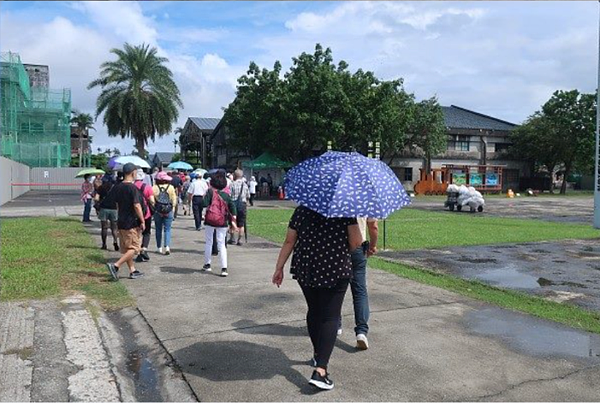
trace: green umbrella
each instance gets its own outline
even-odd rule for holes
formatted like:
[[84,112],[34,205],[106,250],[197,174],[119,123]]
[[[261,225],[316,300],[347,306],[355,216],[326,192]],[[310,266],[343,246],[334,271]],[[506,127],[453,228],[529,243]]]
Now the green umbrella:
[[95,168],[87,168],[82,170],[77,173],[76,178],[82,177],[86,175],[98,175],[105,174],[105,171]]

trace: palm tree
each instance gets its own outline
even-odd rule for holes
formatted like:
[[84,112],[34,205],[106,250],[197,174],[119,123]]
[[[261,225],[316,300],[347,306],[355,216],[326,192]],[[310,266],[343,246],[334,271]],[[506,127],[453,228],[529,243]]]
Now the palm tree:
[[88,85],[88,89],[100,86],[102,91],[97,100],[96,111],[96,117],[104,112],[103,122],[107,126],[109,135],[113,136],[130,137],[134,139],[137,152],[143,159],[146,155],[145,149],[149,139],[154,141],[157,134],[160,137],[170,132],[173,124],[178,119],[178,107],[183,107],[179,90],[173,79],[172,73],[164,64],[169,60],[163,57],[157,56],[157,48],[144,44],[135,47],[126,42],[123,49],[113,49],[109,51],[117,56],[117,60],[104,62],[101,66],[100,78],[93,81]]
[[79,167],[82,167],[83,163],[83,136],[85,132],[87,139],[88,137],[88,148],[91,141],[90,139],[89,132],[90,129],[95,130],[93,126],[94,120],[91,114],[76,112],[78,111],[71,111],[74,115],[71,119],[70,123],[76,127],[77,129],[79,140]]

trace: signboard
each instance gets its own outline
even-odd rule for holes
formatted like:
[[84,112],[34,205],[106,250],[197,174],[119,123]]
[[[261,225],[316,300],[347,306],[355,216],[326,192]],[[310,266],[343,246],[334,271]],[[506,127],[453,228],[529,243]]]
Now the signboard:
[[475,173],[476,174],[471,174],[469,179],[470,183],[470,185],[475,186],[481,186],[483,183],[483,177],[481,174]]
[[490,174],[486,174],[486,185],[495,186],[497,186],[499,183],[498,179],[498,175],[493,173],[488,173]]
[[327,141],[327,150],[330,151],[332,150],[332,141]]
[[49,178],[49,171],[44,171],[44,178]]
[[374,142],[370,141],[368,142],[367,153],[367,157],[372,158],[374,157]]
[[380,142],[378,141],[376,142],[375,143],[375,159],[379,160],[380,158]]
[[453,174],[452,179],[453,177],[453,184],[460,185],[465,185],[467,184],[466,179],[466,174],[462,173],[458,174]]

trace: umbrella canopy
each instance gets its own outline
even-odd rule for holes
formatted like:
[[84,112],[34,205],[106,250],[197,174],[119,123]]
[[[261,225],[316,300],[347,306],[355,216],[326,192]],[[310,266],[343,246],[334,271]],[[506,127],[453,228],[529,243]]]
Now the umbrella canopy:
[[254,160],[250,161],[243,162],[242,165],[245,168],[250,168],[255,170],[264,169],[290,168],[293,164],[283,161],[269,153],[270,152],[265,152]]
[[198,175],[203,176],[207,171],[208,173],[208,171],[202,168],[199,168],[193,171],[193,172]]
[[115,167],[117,164],[116,159],[120,157],[119,156],[115,156],[110,158],[107,164],[108,168],[113,169],[115,169]]
[[146,161],[138,156],[120,156],[115,159],[116,164],[115,165],[114,169],[117,170],[122,170],[122,167],[127,163],[132,163],[137,166],[141,168],[145,168],[150,169],[150,166],[147,161]]
[[86,175],[100,175],[105,174],[105,171],[95,168],[87,168],[82,170],[77,173],[76,178],[82,177]]
[[327,217],[366,217],[383,219],[393,212],[411,203],[410,198],[392,170],[383,162],[369,158],[355,152],[349,153],[330,151],[319,157],[312,158],[301,163],[290,170],[287,175],[284,183],[287,196],[298,203]]
[[181,161],[175,161],[177,162],[173,162],[168,165],[168,168],[180,170],[193,170],[193,166],[185,162]]

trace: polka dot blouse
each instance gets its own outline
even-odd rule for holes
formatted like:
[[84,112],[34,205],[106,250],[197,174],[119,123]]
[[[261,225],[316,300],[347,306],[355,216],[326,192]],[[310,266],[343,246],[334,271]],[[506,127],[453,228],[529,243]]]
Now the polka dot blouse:
[[328,218],[305,207],[299,206],[295,210],[288,227],[298,232],[298,239],[295,245],[291,266],[291,273],[301,286],[316,288],[327,288],[334,287],[340,279],[352,279],[352,268],[349,250],[348,226],[357,224],[357,220],[353,218]]

